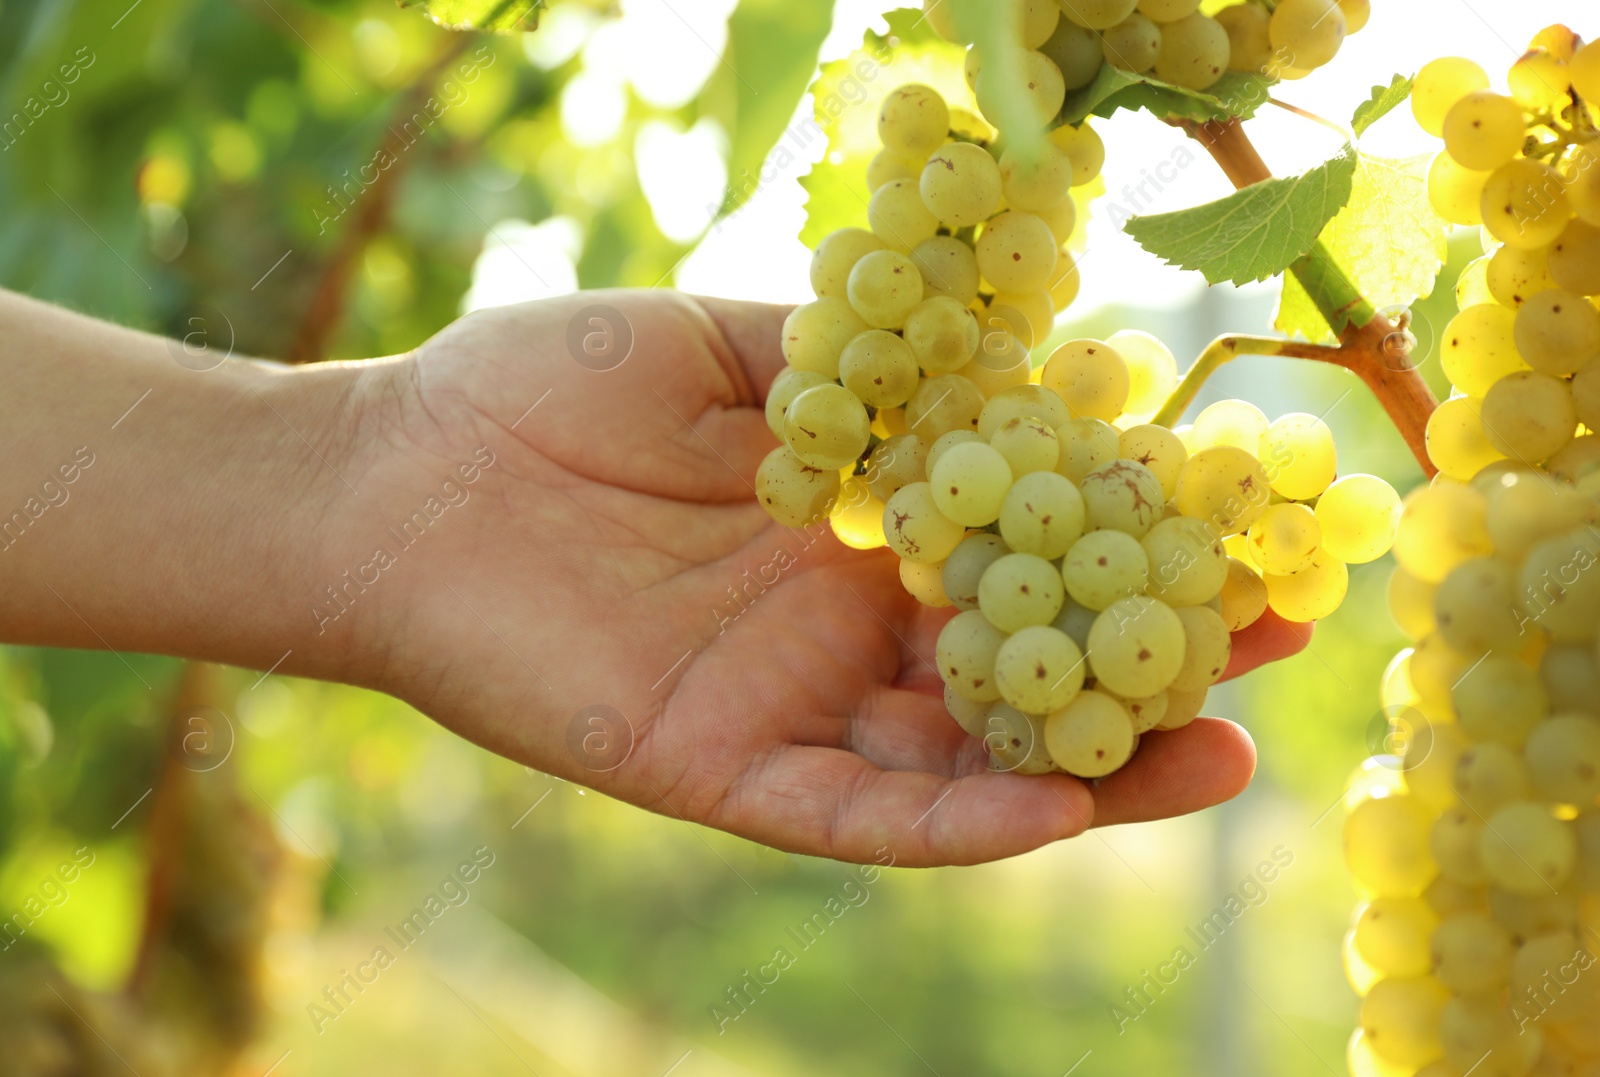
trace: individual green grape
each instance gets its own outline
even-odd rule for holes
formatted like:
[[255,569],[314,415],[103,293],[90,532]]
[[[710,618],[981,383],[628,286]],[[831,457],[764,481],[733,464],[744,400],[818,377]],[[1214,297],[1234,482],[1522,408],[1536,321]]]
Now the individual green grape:
[[1002,505],[999,520],[1000,534],[1012,549],[1051,560],[1063,556],[1082,535],[1086,520],[1085,506],[1077,487],[1062,475],[1052,472],[1034,472],[1023,475],[1014,482]]
[[942,580],[943,564],[927,564],[901,559],[899,563],[899,574],[905,590],[922,605],[937,608],[949,607],[953,604],[944,591]]
[[1229,69],[1253,75],[1265,72],[1273,62],[1275,50],[1270,37],[1270,12],[1255,3],[1243,2],[1221,9],[1215,17],[1229,37],[1230,46]]
[[905,157],[886,149],[880,151],[870,160],[866,170],[866,180],[869,193],[875,192],[887,183],[897,180],[915,180],[919,177],[922,167],[922,160]]
[[[1046,208],[1036,212],[1046,223],[1057,242],[1065,245],[1073,235],[1078,225],[1078,210],[1076,202],[1069,196]],[[1076,280],[1076,268],[1070,253],[1063,250],[1059,256],[1056,270],[1047,290],[1058,309],[1065,309],[1076,296],[1079,284]],[[1062,279],[1064,274],[1070,274],[1074,279],[1069,289]],[[1065,294],[1070,290],[1071,294],[1065,302],[1055,300],[1057,294]]]
[[1297,573],[1310,568],[1321,546],[1321,529],[1312,510],[1304,505],[1293,503],[1272,504],[1248,531],[1250,552],[1255,564],[1268,574],[1284,575]]
[[1347,34],[1354,34],[1363,29],[1370,19],[1371,8],[1370,0],[1337,0],[1341,10],[1344,14],[1347,22]]
[[1062,611],[1052,623],[1052,626],[1065,633],[1077,644],[1081,650],[1087,651],[1089,634],[1100,612],[1080,605],[1072,600],[1069,596],[1063,604]]
[[1482,557],[1459,564],[1441,582],[1435,594],[1436,621],[1439,633],[1450,646],[1465,654],[1478,655],[1491,650],[1514,654],[1526,644],[1517,609],[1517,571],[1513,565],[1493,557]]
[[1065,91],[1076,90],[1092,82],[1104,64],[1099,35],[1073,21],[1070,14],[1060,20],[1050,38],[1037,49],[1053,62],[1061,74]]
[[1407,703],[1401,717],[1401,726],[1409,724],[1410,732],[1403,757],[1403,768],[1408,792],[1431,811],[1442,811],[1458,804],[1453,787],[1453,777],[1456,764],[1470,742],[1467,736],[1457,725],[1445,720],[1449,716],[1441,715],[1439,720],[1430,719],[1419,710]]
[[963,142],[952,142],[941,147],[930,156],[920,174],[920,204],[939,223],[951,228],[963,228],[981,223],[996,211],[1002,198],[1002,172],[992,156],[980,146]]
[[913,250],[910,257],[914,267],[924,282],[926,297],[940,296],[949,297],[965,308],[977,298],[979,277],[976,259],[971,246],[952,236],[935,236],[924,241]]
[[1422,898],[1378,898],[1363,905],[1357,916],[1353,943],[1360,956],[1378,972],[1387,977],[1415,977],[1430,973],[1432,966],[1431,943],[1433,934],[1439,925],[1439,918]]
[[[1465,887],[1439,876],[1425,890],[1424,897],[1440,916],[1450,916],[1474,912],[1487,914],[1488,904],[1488,891],[1484,889]],[[1427,1073],[1425,1077],[1435,1077],[1434,1073]]]
[[881,104],[877,121],[878,138],[885,148],[904,157],[924,160],[945,143],[950,128],[950,116],[947,104],[937,90],[922,84],[908,83],[891,90]]
[[1148,596],[1132,596],[1113,603],[1096,619],[1090,631],[1086,650],[1095,676],[1108,689],[1123,696],[1145,697],[1167,689],[1182,667],[1185,642],[1183,623],[1170,607]]
[[839,470],[859,460],[869,443],[871,421],[859,399],[847,389],[837,385],[827,384],[812,387],[797,395],[784,411],[784,441],[800,460],[813,466]]
[[1048,136],[1049,140],[1067,153],[1073,159],[1074,173],[1074,186],[1082,186],[1092,182],[1101,173],[1105,158],[1104,142],[1088,123],[1078,125],[1064,124],[1051,130]]
[[911,348],[899,335],[882,330],[868,330],[854,338],[845,348],[840,361],[840,377],[844,387],[869,406],[876,408],[897,407],[905,403],[919,382],[918,364]]
[[[1515,1074],[1528,1075],[1541,1054],[1543,1037],[1540,1027],[1513,1017],[1507,1005],[1499,999],[1479,998],[1454,998],[1444,1007],[1439,1020],[1439,1039],[1444,1055],[1444,1061],[1458,1072],[1473,1070],[1476,1077],[1510,1077]],[[1570,950],[1565,957],[1570,960],[1573,954]]]
[[1438,584],[1424,581],[1398,566],[1391,575],[1387,593],[1388,604],[1391,615],[1404,633],[1412,639],[1420,639],[1432,633],[1436,627],[1433,609],[1433,598]]
[[[1592,433],[1576,438],[1547,461],[1545,467],[1552,477],[1575,484],[1600,470],[1600,438]],[[1575,408],[1580,422],[1591,429],[1600,428],[1600,365],[1592,364],[1575,375],[1572,384]]]
[[1032,116],[1042,128],[1059,113],[1065,98],[1065,80],[1053,61],[1040,52],[1021,48],[1009,49],[997,62],[986,63],[979,71],[973,88],[980,110],[986,118],[996,122],[1005,116],[1004,98],[1018,82],[1022,90],[1025,114]]
[[1444,401],[1429,417],[1425,437],[1429,458],[1445,476],[1465,482],[1477,475],[1483,468],[1506,457],[1489,440],[1480,416],[1481,401],[1463,396]]
[[1563,173],[1566,182],[1569,201],[1576,215],[1588,223],[1600,226],[1600,166],[1600,157],[1586,147],[1580,146],[1575,148]]
[[1441,364],[1450,381],[1463,393],[1480,399],[1500,380],[1510,374],[1529,369],[1517,350],[1515,340],[1516,314],[1500,305],[1483,304],[1462,310],[1447,326],[1441,338]]
[[1280,0],[1268,26],[1271,44],[1290,58],[1293,66],[1300,69],[1313,69],[1327,64],[1338,52],[1348,31],[1348,25],[1342,11],[1334,0]]
[[1193,423],[1192,443],[1198,450],[1223,445],[1230,445],[1256,455],[1269,426],[1268,418],[1254,405],[1242,400],[1224,400],[1213,404],[1202,410]]
[[1069,414],[1066,406],[1056,394],[1039,385],[1026,384],[1005,390],[988,401],[980,414],[977,430],[983,438],[991,438],[1002,426],[1013,418],[1024,417],[1036,418],[1053,428],[1068,422]]
[[1146,15],[1137,12],[1102,34],[1102,48],[1105,62],[1114,67],[1137,73],[1149,72],[1154,68],[1161,52],[1163,30]]
[[1072,159],[1067,153],[1048,141],[1043,141],[1032,159],[1026,161],[1010,147],[1001,155],[998,169],[1004,196],[1009,208],[1042,214],[1068,197],[1073,177]]
[[995,670],[1002,696],[1009,705],[1029,714],[1047,714],[1068,705],[1084,686],[1085,662],[1081,651],[1073,640],[1057,629],[1047,626],[1029,626],[1021,629],[1007,639],[997,654]]
[[1202,691],[1221,679],[1231,657],[1231,635],[1227,624],[1219,613],[1207,606],[1189,606],[1173,610],[1183,624],[1185,639],[1184,661],[1169,688],[1183,692]]
[[888,544],[881,528],[885,502],[871,493],[870,488],[862,477],[854,475],[851,468],[841,469],[842,493],[835,505],[829,522],[834,535],[843,544],[853,549],[873,551]]
[[1545,805],[1519,800],[1499,808],[1489,819],[1480,840],[1484,864],[1496,885],[1517,894],[1538,895],[1563,883],[1570,876],[1576,855],[1576,841],[1570,825],[1554,816]]
[[1039,291],[1025,294],[999,292],[990,300],[987,313],[991,317],[998,317],[1006,320],[1016,337],[1028,347],[1048,336],[1053,327],[1056,310],[1048,292]]
[[970,611],[979,609],[979,584],[985,572],[996,561],[1013,551],[1001,537],[988,533],[977,533],[962,539],[945,561],[941,577],[945,593],[958,610]]
[[1163,490],[1163,499],[1169,499],[1176,493],[1178,478],[1188,455],[1180,439],[1166,428],[1152,425],[1142,425],[1123,430],[1119,438],[1119,451],[1122,458],[1138,463],[1155,475]]
[[1600,99],[1600,50],[1591,42],[1578,49],[1571,60],[1569,68],[1573,87],[1583,98],[1592,102]]
[[941,631],[936,644],[936,660],[939,671],[946,684],[967,699],[978,702],[992,702],[1001,698],[995,675],[995,661],[1006,636],[987,621],[982,613],[974,610],[958,613]]
[[1012,553],[999,558],[984,573],[979,584],[979,608],[990,623],[1003,632],[1017,632],[1029,626],[1049,625],[1060,612],[1065,595],[1063,580],[1051,562],[1030,554]]
[[1431,61],[1422,67],[1415,78],[1411,98],[1412,111],[1419,125],[1430,135],[1443,137],[1446,117],[1455,104],[1473,92],[1489,89],[1490,79],[1483,69],[1473,61],[1458,57],[1447,57]]
[[1044,367],[1041,384],[1064,400],[1074,417],[1098,419],[1108,423],[1120,416],[1130,391],[1130,378],[1127,365],[1115,349],[1104,341],[1081,339],[1064,343],[1052,352]]
[[1491,914],[1516,937],[1526,939],[1556,931],[1571,930],[1576,926],[1578,918],[1578,894],[1574,888],[1565,887],[1553,892],[1548,891],[1536,896],[1519,895],[1498,887],[1491,887],[1487,892],[1487,901]]
[[923,300],[905,317],[904,341],[912,358],[913,369],[919,365],[932,374],[953,373],[969,362],[979,347],[979,325],[972,313],[953,298],[936,295]]
[[1202,712],[1208,693],[1203,690],[1188,692],[1171,687],[1166,693],[1168,700],[1167,707],[1156,729],[1163,731],[1170,731],[1182,728],[1192,723]]
[[1531,112],[1550,112],[1558,114],[1571,103],[1568,95],[1571,88],[1571,78],[1567,63],[1545,49],[1532,48],[1514,63],[1508,73],[1508,82],[1512,97],[1525,109]]
[[[1571,713],[1553,716],[1529,732],[1524,752],[1532,785],[1541,798],[1557,803],[1592,806],[1600,792],[1600,722],[1587,714]],[[1586,704],[1593,707],[1592,697]]]
[[1443,123],[1442,134],[1448,152],[1462,167],[1477,171],[1493,171],[1510,162],[1522,149],[1526,131],[1522,109],[1512,98],[1486,90],[1476,90],[1459,99],[1447,112]]
[[1349,475],[1333,483],[1319,500],[1315,513],[1322,532],[1322,546],[1331,556],[1349,564],[1367,563],[1380,557],[1395,544],[1397,525],[1401,517],[1401,501],[1394,489],[1379,477],[1367,475]]
[[1485,821],[1504,805],[1524,800],[1531,795],[1531,780],[1521,754],[1504,744],[1489,742],[1471,745],[1458,760],[1454,776],[1455,790],[1466,806]]
[[1600,617],[1600,572],[1594,571],[1600,556],[1600,540],[1592,525],[1584,525],[1534,546],[1522,564],[1518,594],[1528,619],[1546,632],[1555,642],[1580,642],[1594,637]]
[[1181,472],[1174,502],[1183,515],[1206,521],[1222,536],[1245,531],[1264,513],[1270,501],[1270,485],[1261,464],[1252,453],[1229,445],[1201,449],[1189,458]]
[[1554,286],[1585,296],[1600,295],[1600,228],[1580,218],[1574,218],[1547,252],[1547,269]]
[[940,221],[925,204],[914,179],[896,179],[883,184],[872,194],[868,207],[868,222],[872,231],[890,249],[904,255],[938,232]]
[[1044,724],[1045,744],[1051,758],[1062,770],[1083,778],[1102,777],[1119,769],[1132,756],[1136,739],[1131,718],[1120,702],[1108,694],[1095,690],[1081,691],[1068,705],[1048,715]]
[[1268,590],[1269,606],[1283,619],[1295,622],[1309,622],[1326,618],[1338,608],[1348,590],[1349,580],[1346,564],[1320,549],[1309,567],[1292,574],[1264,573],[1263,578]]
[[1237,559],[1229,557],[1227,561],[1227,573],[1223,587],[1219,594],[1222,608],[1220,613],[1231,632],[1241,631],[1257,621],[1268,608],[1268,596],[1265,584],[1260,575],[1252,567]]
[[953,6],[948,4],[943,0],[922,0],[923,16],[936,34],[945,40],[956,44],[967,45],[971,44],[966,35],[961,34],[958,22],[953,13]]
[[1548,261],[1549,249],[1544,247],[1525,249],[1503,245],[1491,255],[1486,277],[1488,286],[1495,301],[1514,310],[1533,295],[1558,286],[1549,271]]
[[1042,420],[1029,416],[1009,419],[990,439],[990,443],[1006,460],[1013,474],[1019,477],[1038,472],[1053,473],[1060,456],[1060,444],[1053,429]]
[[1427,189],[1430,202],[1439,215],[1451,223],[1470,226],[1483,224],[1483,193],[1491,172],[1468,169],[1459,164],[1448,152],[1441,152],[1434,159],[1427,178]]
[[758,468],[755,480],[756,498],[774,520],[786,527],[799,528],[826,519],[841,489],[838,470],[811,466],[802,461],[786,447],[780,446],[769,453]]
[[1451,694],[1460,728],[1478,743],[1501,743],[1513,748],[1521,748],[1532,729],[1545,720],[1548,710],[1547,697],[1537,673],[1515,657],[1474,651],[1480,657],[1455,683]]
[[1567,377],[1600,356],[1600,311],[1583,296],[1563,290],[1549,290],[1530,297],[1516,313],[1514,331],[1516,347],[1527,363],[1535,370],[1559,377]]
[[1543,162],[1519,157],[1493,171],[1484,186],[1481,202],[1484,226],[1495,238],[1508,245],[1525,248],[1546,246],[1558,239],[1573,216],[1573,211],[1560,175]]
[[982,443],[983,439],[974,430],[961,430],[957,429],[942,435],[929,446],[924,462],[925,470],[930,478],[937,463],[950,449],[963,444]]
[[1036,215],[1011,209],[989,221],[977,241],[976,256],[981,275],[998,289],[1010,292],[1031,292],[1045,288],[1056,265],[1058,244],[1045,221]]
[[1093,30],[1107,30],[1121,22],[1134,12],[1140,0],[1059,0],[1065,18],[1078,25]]
[[1429,845],[1431,819],[1427,811],[1406,794],[1394,793],[1361,801],[1346,818],[1343,835],[1346,865],[1358,886],[1371,897],[1415,897],[1421,894],[1437,872]]
[[[1594,978],[1581,975],[1593,968],[1594,955],[1587,942],[1581,942],[1573,929],[1562,929],[1523,940],[1513,957],[1509,986],[1512,997],[1519,1000],[1548,999],[1549,1004],[1538,1016],[1552,1027],[1569,1023],[1592,1026],[1597,993],[1600,989]],[[1521,1013],[1510,1013],[1502,1006],[1500,1012],[1499,1049],[1511,1048],[1509,1041],[1516,1038]],[[1519,1059],[1520,1064],[1530,1066],[1537,1053],[1537,1049]]]
[[838,363],[844,347],[858,334],[869,327],[849,304],[838,299],[825,297],[796,307],[785,320],[781,339],[783,355],[787,363],[794,368],[824,375],[830,381],[838,376]]
[[1092,470],[1118,458],[1120,448],[1118,431],[1107,422],[1092,418],[1068,419],[1056,428],[1057,436],[1062,446],[1057,471],[1075,483],[1080,482]]
[[1454,688],[1479,656],[1467,656],[1449,646],[1440,635],[1436,632],[1418,641],[1408,661],[1408,671],[1413,687],[1421,701],[1431,709],[1449,705]]
[[931,443],[944,434],[956,429],[976,430],[979,416],[987,402],[978,388],[967,378],[952,374],[924,378],[906,404],[905,417],[908,430]]
[[1021,42],[1026,49],[1037,49],[1051,38],[1061,18],[1061,9],[1055,0],[1020,0]]
[[1174,607],[1193,606],[1208,603],[1219,595],[1227,579],[1227,553],[1215,529],[1203,520],[1180,516],[1159,521],[1142,540],[1150,566],[1149,594]]
[[1480,415],[1491,444],[1505,455],[1521,462],[1533,464],[1543,461],[1561,449],[1574,438],[1577,421],[1570,385],[1562,379],[1534,371],[1524,371],[1508,375],[1491,387],[1483,400]]
[[[1185,17],[1162,25],[1160,48],[1153,68],[1158,78],[1190,90],[1207,90],[1219,81],[1229,66],[1231,45],[1227,30],[1214,19],[1198,11]],[[1302,2],[1306,0],[1285,0],[1289,3]]]
[[[881,250],[868,253],[856,262],[849,275],[847,284],[848,304],[864,323],[861,328],[898,329],[903,326],[906,318],[922,299],[922,280],[914,264],[905,255],[893,250]],[[790,359],[792,365],[805,366]],[[818,303],[837,301],[819,299]]]
[[1540,661],[1540,676],[1552,711],[1590,711],[1600,696],[1600,671],[1590,650],[1582,644],[1552,643],[1546,647]]
[[929,484],[924,481],[905,485],[887,500],[884,512],[884,532],[889,546],[904,559],[932,564],[946,561],[965,535],[965,528],[943,516],[934,502]]
[[[1337,453],[1332,431],[1321,418],[1305,413],[1289,413],[1270,423],[1259,439],[1258,452],[1274,492],[1291,500],[1308,500],[1320,496],[1337,478]],[[1252,447],[1244,444],[1247,451]]]
[[849,272],[861,257],[876,250],[885,249],[883,241],[868,231],[857,228],[841,228],[831,233],[820,242],[813,254],[810,266],[810,282],[817,297],[847,300],[847,284]]
[[991,704],[967,699],[948,684],[945,684],[943,691],[946,710],[961,728],[971,736],[982,739],[986,734],[985,726]]
[[1491,880],[1481,858],[1481,834],[1484,828],[1484,820],[1474,809],[1465,805],[1457,804],[1446,809],[1434,823],[1430,837],[1430,845],[1441,875],[1463,886],[1480,887],[1487,886]]
[[1489,287],[1487,279],[1491,255],[1483,255],[1469,263],[1462,270],[1457,280],[1455,291],[1458,309],[1463,309],[1483,303],[1493,303],[1497,301]]
[[992,704],[985,719],[984,743],[990,754],[990,769],[1004,773],[1043,774],[1055,769],[1044,744],[1042,721],[1037,717],[1025,714],[1002,702]]
[[927,444],[914,435],[904,434],[890,437],[879,443],[869,455],[865,477],[873,494],[885,502],[906,485],[926,480],[925,462],[928,450]]
[[1127,713],[1136,737],[1157,728],[1165,719],[1169,704],[1169,693],[1164,691],[1148,697],[1138,698],[1123,697],[1102,688],[1095,689],[1117,701]]
[[1165,23],[1173,22],[1184,18],[1198,10],[1201,5],[1200,0],[1140,0],[1138,11],[1156,22]]
[[1139,539],[1161,518],[1165,505],[1165,496],[1160,481],[1150,469],[1132,460],[1116,459],[1088,473],[1078,486],[1086,506],[1090,528],[1119,530]]
[[998,519],[1001,506],[1014,478],[1004,456],[991,446],[979,441],[954,446],[942,454],[929,468],[929,479],[935,503],[944,515],[967,527],[984,527]]
[[765,405],[765,416],[768,427],[778,437],[782,438],[784,413],[791,401],[803,391],[818,385],[830,384],[832,379],[823,374],[786,366],[777,376],[769,388]]
[[1154,416],[1176,388],[1178,381],[1176,360],[1171,351],[1158,339],[1151,334],[1135,330],[1122,330],[1107,338],[1106,343],[1122,358],[1128,371],[1129,389],[1123,413],[1136,422],[1143,422]]
[[1148,556],[1138,540],[1120,531],[1102,530],[1085,533],[1066,553],[1061,569],[1067,592],[1075,603],[1089,610],[1101,611],[1123,598],[1143,593],[1148,583]]

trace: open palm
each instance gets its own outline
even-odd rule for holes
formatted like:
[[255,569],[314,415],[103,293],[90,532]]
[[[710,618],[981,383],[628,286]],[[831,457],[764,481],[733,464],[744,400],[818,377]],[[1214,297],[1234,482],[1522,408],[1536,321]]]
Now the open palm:
[[[1255,761],[1249,738],[1231,723],[1203,719],[1179,732],[1148,734],[1134,763],[1093,788],[1068,776],[1028,777],[988,772],[983,747],[945,715],[932,662],[936,634],[951,612],[924,609],[901,590],[892,553],[848,550],[825,531],[790,531],[771,522],[752,497],[754,470],[774,444],[760,402],[782,363],[777,342],[785,308],[702,300],[660,291],[591,293],[482,313],[460,320],[409,357],[385,452],[370,471],[386,507],[403,517],[423,484],[487,446],[496,458],[452,518],[417,545],[378,608],[384,664],[374,680],[463,735],[507,756],[639,805],[789,850],[864,862],[891,853],[899,865],[974,863],[1020,853],[1091,826],[1161,817],[1204,808],[1238,793]],[[1237,638],[1232,674],[1299,648],[1304,633],[1270,617]]]

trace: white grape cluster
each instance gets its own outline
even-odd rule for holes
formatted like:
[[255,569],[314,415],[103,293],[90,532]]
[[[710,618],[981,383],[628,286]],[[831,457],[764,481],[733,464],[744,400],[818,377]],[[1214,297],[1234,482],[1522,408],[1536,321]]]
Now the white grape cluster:
[[[1277,0],[1276,5],[1250,0],[1222,8],[1214,17],[1201,11],[1201,0],[1015,0],[1022,29],[1021,47],[1011,56],[1001,58],[996,66],[1021,67],[1031,85],[1050,87],[1050,94],[1041,94],[1041,105],[1090,84],[1106,65],[1196,91],[1211,89],[1228,70],[1265,74],[1274,79],[1299,79],[1334,59],[1347,36],[1365,27],[1370,15],[1370,0]],[[923,0],[925,15],[938,34],[953,42],[971,46],[947,0]],[[968,54],[967,76],[982,105],[999,87],[986,88],[982,73],[986,60],[973,48]]]
[[1600,114],[1589,102],[1600,101],[1600,44],[1583,45],[1571,29],[1556,25],[1541,32],[1509,72],[1509,95],[1492,91],[1487,74],[1471,60],[1449,57],[1426,64],[1416,79],[1412,108],[1422,127],[1446,141],[1429,174],[1429,197],[1440,215],[1455,223],[1483,226],[1488,254],[1467,268],[1456,290],[1461,311],[1443,332],[1440,360],[1457,393],[1431,417],[1427,446],[1436,466],[1453,478],[1468,479],[1493,461],[1508,459],[1576,479],[1600,465],[1600,440],[1579,431],[1600,429],[1600,218]]

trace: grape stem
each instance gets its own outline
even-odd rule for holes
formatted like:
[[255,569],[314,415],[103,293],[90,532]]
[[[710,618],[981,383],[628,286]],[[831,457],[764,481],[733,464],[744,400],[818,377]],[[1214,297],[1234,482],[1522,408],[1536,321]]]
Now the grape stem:
[[1274,97],[1268,97],[1267,103],[1274,106],[1326,127],[1338,133],[1347,141],[1353,143],[1355,139],[1352,130],[1332,120]]
[[[1372,390],[1428,478],[1437,473],[1426,452],[1426,423],[1439,403],[1412,359],[1408,311],[1392,318],[1376,309],[1320,240],[1290,270],[1340,338],[1339,346],[1316,345],[1268,337],[1228,336],[1215,341],[1196,362],[1153,422],[1171,427],[1193,401],[1204,381],[1221,365],[1239,354],[1274,355],[1332,363],[1355,373]],[[1172,121],[1206,149],[1236,188],[1242,189],[1273,176],[1236,117],[1223,122]]]

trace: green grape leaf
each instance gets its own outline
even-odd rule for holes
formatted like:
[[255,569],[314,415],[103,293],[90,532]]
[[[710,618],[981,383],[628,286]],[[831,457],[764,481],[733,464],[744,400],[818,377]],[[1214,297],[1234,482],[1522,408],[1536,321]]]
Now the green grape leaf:
[[1314,344],[1333,343],[1337,341],[1337,335],[1298,278],[1292,272],[1283,276],[1283,287],[1278,310],[1274,320],[1275,327],[1291,338],[1300,337]]
[[1364,134],[1372,125],[1409,99],[1413,85],[1413,80],[1403,75],[1396,75],[1389,87],[1375,86],[1371,98],[1356,109],[1352,121],[1352,128],[1356,136]]
[[1068,93],[1060,117],[1063,122],[1078,124],[1091,115],[1109,118],[1119,109],[1145,110],[1161,118],[1174,118],[1205,122],[1233,117],[1248,118],[1267,100],[1272,82],[1262,76],[1229,71],[1207,91],[1193,91],[1143,75],[1119,69],[1108,64],[1102,67],[1095,79],[1085,87]]
[[545,0],[400,0],[401,6],[421,8],[429,18],[447,29],[469,31],[473,30],[498,32],[531,31],[537,27],[540,11],[545,7]]
[[1268,279],[1283,272],[1311,250],[1320,233],[1350,199],[1357,158],[1352,149],[1298,177],[1265,180],[1245,188],[1221,200],[1187,210],[1157,215],[1133,217],[1124,230],[1149,252],[1181,268],[1200,271],[1211,285],[1227,281],[1241,285]]

